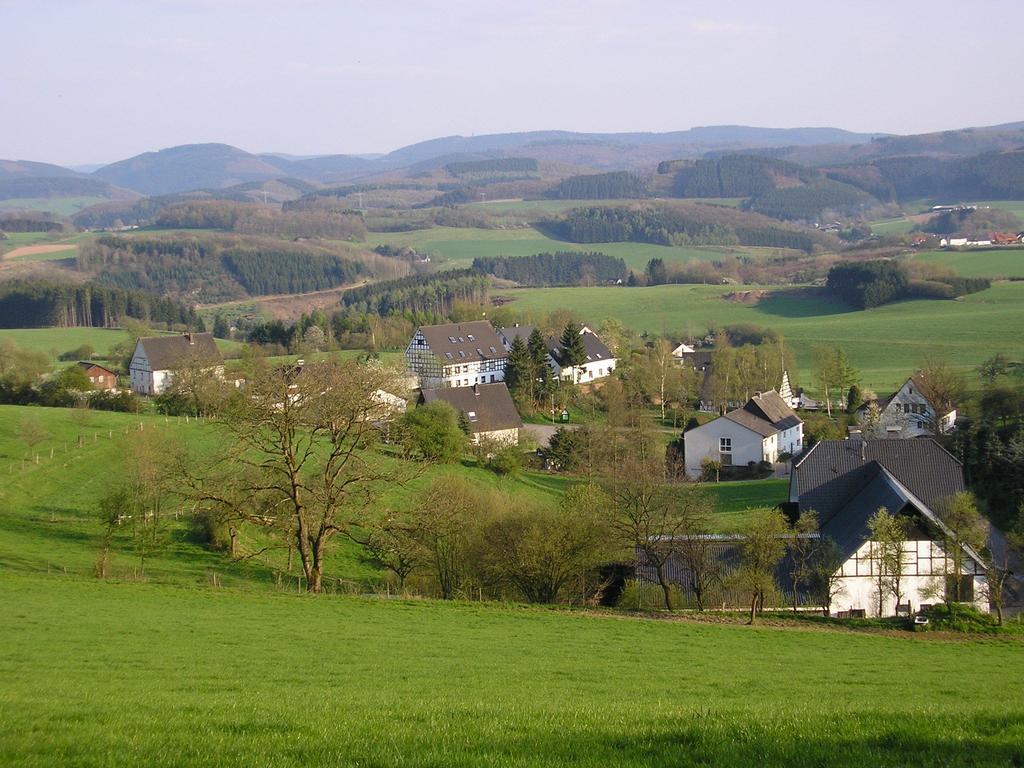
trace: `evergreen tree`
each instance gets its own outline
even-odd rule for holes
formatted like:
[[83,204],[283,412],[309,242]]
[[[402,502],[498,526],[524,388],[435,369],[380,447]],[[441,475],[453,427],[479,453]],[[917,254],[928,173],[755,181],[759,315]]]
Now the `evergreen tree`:
[[561,367],[577,367],[583,365],[587,360],[585,347],[581,332],[580,326],[573,322],[569,322],[565,327],[560,338],[561,349],[560,358]]
[[221,313],[217,313],[215,317],[213,328],[213,334],[215,338],[226,339],[230,338],[230,328],[228,323]]
[[535,368],[531,359],[528,348],[521,338],[517,336],[513,341],[510,348],[505,370],[505,383],[513,397],[518,400],[525,397],[533,398],[533,372]]

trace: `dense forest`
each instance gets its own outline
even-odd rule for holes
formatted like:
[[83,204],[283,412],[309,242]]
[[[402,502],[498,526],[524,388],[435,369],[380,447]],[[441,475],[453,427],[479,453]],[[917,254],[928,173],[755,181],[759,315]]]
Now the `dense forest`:
[[915,229],[938,235],[987,236],[996,231],[1019,232],[1022,225],[1021,220],[1011,212],[995,208],[961,208],[956,210],[940,212]]
[[647,193],[646,186],[640,178],[627,171],[573,176],[562,181],[556,189],[556,196],[562,199],[590,200],[595,199],[624,199],[645,197]]
[[741,198],[758,196],[777,188],[782,180],[792,183],[807,183],[821,176],[818,172],[791,162],[766,157],[749,155],[727,155],[717,159],[704,159],[689,163],[669,163],[659,166],[659,173],[670,172],[678,167],[673,180],[673,191],[676,196],[683,197],[716,198]]
[[367,272],[367,265],[361,260],[340,255],[329,248],[305,243],[293,243],[276,239],[218,235],[104,236],[79,248],[78,267],[84,271],[95,271],[99,282],[133,290],[143,290],[182,296],[187,295],[205,302],[229,300],[254,295],[309,292],[334,287],[353,280]]
[[204,330],[202,321],[192,308],[170,298],[93,283],[78,284],[18,280],[0,283],[0,327],[8,328],[29,327],[114,327],[120,325],[124,318],[133,318],[148,323],[161,323],[171,327],[185,326],[195,330]]
[[559,236],[572,242],[587,243],[635,241],[667,245],[746,245],[798,249],[809,253],[821,240],[817,236],[777,224],[767,218],[715,206],[690,205],[686,207],[655,206],[641,207],[598,207],[578,208],[568,212],[561,218],[547,221],[547,226]]
[[846,303],[861,309],[867,309],[901,299],[914,298],[953,298],[987,289],[991,282],[985,278],[966,278],[957,276],[935,275],[925,280],[911,280],[903,265],[891,260],[882,259],[862,262],[841,262],[830,269],[827,280],[827,287]]
[[361,214],[356,211],[280,211],[260,204],[213,200],[204,200],[178,203],[161,209],[155,219],[156,226],[172,228],[224,229],[242,234],[271,235],[294,238],[301,237],[337,239],[360,241],[366,240],[366,229]]
[[23,233],[58,232],[63,230],[64,226],[61,222],[52,220],[44,216],[17,213],[0,215],[0,232]]
[[837,181],[825,179],[808,185],[787,187],[770,190],[744,203],[744,209],[754,211],[778,219],[796,221],[817,221],[824,211],[835,211],[845,213],[850,213],[879,204],[869,193],[850,185]]
[[497,278],[515,281],[521,285],[541,287],[549,286],[595,285],[627,279],[628,271],[623,259],[596,252],[585,253],[560,251],[555,253],[542,253],[524,257],[477,257],[473,263],[473,268],[490,274]]
[[445,168],[449,174],[460,177],[469,175],[516,174],[532,173],[538,171],[538,163],[536,159],[523,157],[503,158],[455,162],[448,163]]
[[474,269],[461,269],[428,275],[414,276],[367,285],[346,291],[342,296],[341,304],[344,309],[359,313],[369,313],[383,316],[393,314],[423,313],[445,318],[450,315],[457,301],[485,304],[488,298],[491,280],[489,276]]

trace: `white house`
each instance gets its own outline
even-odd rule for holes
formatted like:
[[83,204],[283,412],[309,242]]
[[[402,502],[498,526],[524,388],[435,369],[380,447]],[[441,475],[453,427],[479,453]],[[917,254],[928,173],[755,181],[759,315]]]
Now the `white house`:
[[681,342],[673,348],[671,355],[678,360],[683,360],[684,355],[692,354],[696,351],[695,347],[684,342]]
[[[589,327],[583,326],[579,332],[582,337],[587,358],[586,362],[579,366],[562,367],[562,345],[558,337],[547,337],[545,341],[548,365],[559,379],[585,383],[608,377],[614,370],[618,361]],[[510,350],[513,341],[518,336],[525,344],[534,331],[536,326],[518,325],[502,328],[499,332],[506,350]]]
[[471,441],[476,445],[485,440],[508,445],[517,445],[522,422],[508,389],[502,381],[492,384],[479,384],[468,387],[448,387],[422,390],[421,400],[424,404],[440,400],[446,402],[463,416],[468,427]]
[[486,320],[419,327],[405,352],[408,367],[416,376],[421,388],[463,387],[503,381],[507,354],[501,339]]
[[791,408],[774,389],[751,398],[745,405],[684,434],[686,467],[686,474],[692,478],[699,478],[703,472],[701,464],[706,459],[720,462],[726,466],[743,466],[761,462],[776,463],[781,454],[796,455],[803,448],[803,423]]
[[858,423],[869,438],[910,438],[950,432],[954,427],[957,416],[956,407],[950,403],[941,403],[929,387],[926,379],[920,374],[909,378],[898,391],[888,398],[866,403],[857,411]]
[[580,331],[586,354],[586,361],[579,366],[563,366],[563,347],[559,338],[551,337],[547,339],[548,358],[549,364],[558,378],[578,383],[585,383],[610,376],[616,367],[617,361],[605,344],[596,336],[590,328],[583,326]]
[[158,395],[165,392],[173,376],[175,368],[192,361],[205,366],[219,374],[223,373],[222,357],[211,333],[187,333],[179,335],[139,338],[129,366],[131,389],[136,393],[148,395]]
[[[965,490],[962,465],[933,440],[871,440],[820,441],[794,464],[790,482],[790,501],[801,513],[813,510],[819,521],[820,535],[830,537],[838,546],[842,563],[833,610],[869,616],[916,612],[922,605],[951,600],[956,593],[954,583],[959,580],[961,599],[986,612],[988,608],[986,572],[982,554],[964,546],[960,572],[956,574],[955,561],[942,547],[948,531],[941,519],[942,506],[954,495]],[[883,592],[879,606],[879,546],[870,537],[868,520],[881,508],[906,519],[908,533],[903,556],[900,578],[901,604],[898,612],[894,594]]]

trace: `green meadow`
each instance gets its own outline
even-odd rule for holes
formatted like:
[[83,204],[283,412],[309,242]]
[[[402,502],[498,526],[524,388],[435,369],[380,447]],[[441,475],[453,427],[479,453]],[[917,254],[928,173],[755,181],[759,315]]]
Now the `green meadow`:
[[264,593],[6,575],[0,575],[0,764],[24,766],[426,766],[439,768],[489,766],[1009,766],[1024,762],[1024,682],[1020,642],[926,639],[857,633],[663,621],[527,607]]
[[619,242],[613,243],[577,244],[554,239],[531,227],[511,229],[438,228],[392,233],[369,233],[366,245],[371,248],[381,244],[412,247],[421,252],[429,254],[446,268],[469,267],[474,258],[494,256],[527,256],[544,252],[569,251],[598,251],[614,257],[621,257],[631,269],[642,271],[651,258],[663,258],[666,262],[685,263],[693,260],[708,261],[717,260],[729,255],[767,256],[787,252],[783,250],[751,247],[714,247],[664,246],[652,244]]
[[948,266],[960,275],[968,277],[1013,278],[1024,278],[1024,248],[992,248],[988,249],[924,251],[913,256],[916,260]]
[[71,328],[48,328],[0,329],[0,340],[10,339],[23,348],[43,352],[50,355],[55,361],[57,354],[73,350],[85,344],[92,346],[98,358],[106,356],[111,348],[119,343],[130,340],[129,333],[119,329],[73,327]]
[[513,300],[512,307],[526,311],[549,311],[559,308],[571,310],[589,322],[599,324],[603,318],[614,317],[635,330],[675,336],[699,334],[712,325],[752,323],[778,330],[796,351],[799,382],[812,388],[811,354],[813,345],[837,345],[843,347],[862,374],[862,385],[882,391],[900,385],[926,355],[935,354],[963,369],[974,367],[987,358],[1000,352],[1016,358],[1024,357],[1024,334],[1012,332],[1024,327],[1024,282],[998,282],[986,291],[953,300],[920,300],[900,302],[860,312],[832,302],[823,295],[800,290],[764,288],[764,297],[753,303],[725,300],[728,294],[759,289],[755,286],[729,286],[669,285],[641,288],[622,287],[515,289],[500,293]]
[[0,211],[19,211],[28,210],[53,213],[62,216],[69,217],[89,206],[109,201],[107,197],[91,196],[65,196],[61,197],[25,198],[15,198],[0,200]]

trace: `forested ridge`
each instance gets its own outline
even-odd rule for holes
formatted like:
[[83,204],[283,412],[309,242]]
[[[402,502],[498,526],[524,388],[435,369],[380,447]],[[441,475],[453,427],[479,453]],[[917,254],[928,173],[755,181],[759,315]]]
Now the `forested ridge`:
[[590,207],[573,209],[560,218],[547,221],[547,226],[559,236],[572,242],[587,243],[634,241],[668,245],[744,245],[789,248],[811,252],[817,243],[824,243],[820,236],[781,225],[765,217],[713,206],[690,205],[682,207],[652,205],[640,207]]
[[613,172],[572,176],[562,181],[557,188],[556,196],[563,199],[577,200],[638,198],[647,196],[646,186],[642,179],[628,171]]
[[442,317],[448,317],[456,301],[471,302],[478,305],[485,304],[488,298],[491,282],[491,277],[474,269],[459,269],[428,275],[413,276],[371,284],[345,291],[341,300],[343,309],[361,313],[368,313],[380,315],[421,313]]
[[365,262],[340,255],[329,248],[268,238],[258,238],[218,235],[186,236],[177,234],[162,236],[131,236],[105,235],[79,248],[78,263],[80,270],[96,272],[98,282],[128,289],[192,296],[206,302],[227,300],[252,295],[307,292],[334,287],[354,280],[368,272]]
[[591,285],[624,280],[628,277],[628,270],[623,259],[596,252],[585,253],[560,251],[553,253],[543,253],[522,257],[477,257],[473,263],[473,268],[501,279],[512,280],[524,286],[556,286]]
[[169,326],[183,326],[204,331],[202,320],[191,307],[168,297],[93,283],[75,284],[38,280],[17,280],[0,283],[0,327],[8,328],[29,327],[118,327],[125,318],[133,318],[148,323],[163,323]]

